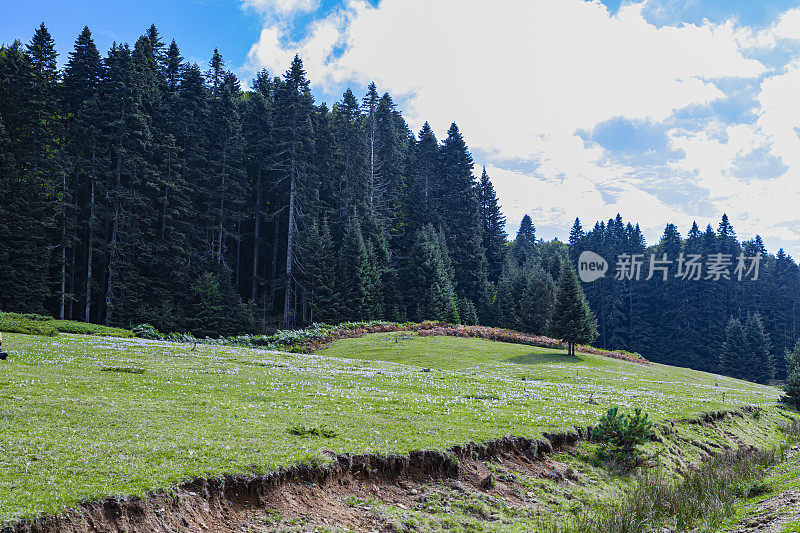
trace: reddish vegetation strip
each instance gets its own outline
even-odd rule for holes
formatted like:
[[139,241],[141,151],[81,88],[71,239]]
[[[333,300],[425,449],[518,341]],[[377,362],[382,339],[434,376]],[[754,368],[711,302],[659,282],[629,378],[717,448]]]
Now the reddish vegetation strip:
[[[457,325],[428,321],[418,323],[399,324],[395,323],[379,323],[357,328],[351,328],[333,329],[326,335],[296,346],[300,351],[307,352],[317,351],[332,341],[344,338],[356,338],[373,333],[404,331],[415,332],[422,336],[444,336],[474,338],[557,349],[566,349],[566,344],[560,340],[544,336],[539,336],[505,329],[482,326]],[[590,346],[581,345],[577,347],[577,351],[640,364],[649,364],[648,360],[635,353],[606,350]]]

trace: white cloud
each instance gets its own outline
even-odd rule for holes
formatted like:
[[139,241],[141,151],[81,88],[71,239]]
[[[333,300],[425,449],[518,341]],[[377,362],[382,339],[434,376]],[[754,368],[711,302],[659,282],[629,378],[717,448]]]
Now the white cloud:
[[253,9],[261,13],[270,13],[285,14],[299,12],[311,12],[319,6],[319,0],[242,0],[243,7]]
[[[494,180],[510,222],[518,221],[525,212],[534,214],[537,225],[564,228],[559,236],[564,237],[577,213],[588,223],[621,213],[628,219],[640,222],[652,243],[668,221],[686,224],[693,218],[704,224],[727,210],[743,237],[757,232],[783,240],[795,239],[795,255],[800,254],[800,236],[786,225],[800,199],[800,141],[795,126],[800,124],[800,107],[794,104],[800,92],[800,62],[775,75],[748,54],[755,48],[769,48],[780,40],[800,39],[800,9],[788,10],[769,29],[759,32],[732,23],[655,27],[643,16],[643,4],[626,4],[614,16],[597,0],[501,0],[493,2],[458,0],[382,0],[377,8],[361,0],[351,0],[346,6],[311,24],[304,39],[293,43],[278,24],[267,23],[249,55],[251,67],[265,67],[280,74],[296,52],[302,57],[316,90],[337,90],[346,84],[364,87],[370,80],[405,103],[404,115],[415,130],[427,119],[441,136],[452,121],[457,121],[471,148],[486,156],[487,169]],[[705,201],[719,212],[712,217],[696,209],[696,202],[669,203],[642,188],[641,169],[616,164],[600,146],[582,141],[575,133],[617,116],[658,122],[670,120],[677,109],[708,104],[725,96],[719,78],[765,78],[755,107],[757,123],[731,125],[712,120],[685,130],[677,127],[669,133],[670,149],[683,150],[687,158],[671,162],[654,179],[662,189],[690,181],[693,186],[709,193]],[[783,175],[765,180],[738,177],[736,161],[763,152],[778,158],[790,168]],[[526,173],[509,169],[508,160],[517,163],[513,168],[536,168]]]

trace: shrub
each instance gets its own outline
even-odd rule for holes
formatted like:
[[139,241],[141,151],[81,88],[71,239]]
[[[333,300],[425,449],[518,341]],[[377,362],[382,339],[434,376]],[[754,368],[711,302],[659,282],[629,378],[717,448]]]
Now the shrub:
[[58,332],[51,324],[46,321],[14,314],[10,313],[3,313],[0,317],[0,331],[4,332],[46,336],[56,336]]
[[642,414],[641,409],[636,408],[632,414],[620,414],[617,407],[612,407],[600,418],[598,426],[592,430],[592,438],[596,441],[613,446],[615,451],[625,453],[631,453],[637,445],[642,444],[648,440],[652,434],[653,423],[648,418],[647,413]]
[[139,338],[158,340],[164,339],[164,335],[159,332],[155,327],[149,324],[140,324],[133,327],[132,331],[135,336]]
[[307,427],[303,425],[299,425],[287,429],[287,433],[297,436],[304,437],[311,436],[315,437],[332,438],[336,437],[337,433],[333,429],[321,427],[322,428],[312,427]]

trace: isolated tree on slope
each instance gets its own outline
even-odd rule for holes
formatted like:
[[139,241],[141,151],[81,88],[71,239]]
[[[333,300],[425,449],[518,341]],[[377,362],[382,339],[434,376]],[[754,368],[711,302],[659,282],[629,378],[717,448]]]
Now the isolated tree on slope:
[[548,331],[551,336],[567,342],[569,355],[575,355],[575,343],[587,344],[593,341],[597,336],[597,322],[586,301],[585,296],[575,273],[568,261],[562,261],[561,271],[552,314],[548,323]]
[[786,351],[785,355],[787,367],[787,378],[784,386],[784,390],[787,396],[786,400],[791,404],[800,407],[800,340],[795,345],[792,352]]

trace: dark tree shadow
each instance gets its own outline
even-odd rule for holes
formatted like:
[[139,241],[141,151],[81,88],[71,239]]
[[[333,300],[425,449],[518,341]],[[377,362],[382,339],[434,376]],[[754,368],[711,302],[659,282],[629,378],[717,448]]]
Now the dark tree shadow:
[[507,362],[518,364],[534,365],[538,364],[559,363],[571,363],[582,362],[582,358],[579,356],[570,356],[564,353],[554,352],[546,352],[544,353],[531,353],[523,355],[520,355],[507,359]]

